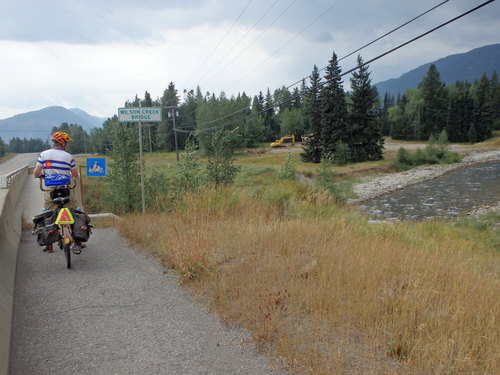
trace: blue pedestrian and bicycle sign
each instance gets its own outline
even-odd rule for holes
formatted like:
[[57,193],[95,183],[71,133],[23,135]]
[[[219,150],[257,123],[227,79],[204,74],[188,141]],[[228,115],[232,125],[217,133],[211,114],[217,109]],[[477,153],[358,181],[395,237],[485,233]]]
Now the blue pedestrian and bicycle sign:
[[106,176],[106,159],[104,158],[88,158],[87,161],[87,176],[92,177],[101,177]]

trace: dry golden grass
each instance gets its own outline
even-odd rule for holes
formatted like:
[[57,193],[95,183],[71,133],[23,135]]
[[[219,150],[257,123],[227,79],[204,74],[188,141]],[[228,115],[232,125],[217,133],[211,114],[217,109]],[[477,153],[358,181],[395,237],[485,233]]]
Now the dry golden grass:
[[228,323],[246,327],[260,347],[285,360],[294,372],[304,374],[492,374],[500,368],[499,341],[499,254],[482,243],[476,243],[460,229],[444,223],[398,224],[369,224],[360,216],[334,204],[326,196],[291,185],[282,188],[294,192],[285,199],[260,195],[258,199],[245,196],[231,189],[209,190],[198,196],[187,196],[177,211],[169,215],[151,215],[131,217],[118,223],[121,232],[138,245],[155,253],[166,266],[177,269],[187,283]]
[[500,136],[498,135],[500,132],[496,132],[497,135],[493,138],[481,143],[475,144],[474,147],[481,148],[487,148],[496,149],[500,148]]

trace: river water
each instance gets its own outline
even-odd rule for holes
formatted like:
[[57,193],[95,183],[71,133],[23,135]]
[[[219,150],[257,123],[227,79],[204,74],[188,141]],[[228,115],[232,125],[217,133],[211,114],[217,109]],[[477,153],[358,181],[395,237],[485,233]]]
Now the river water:
[[395,191],[359,204],[360,208],[373,220],[384,220],[388,221],[401,220],[419,221],[434,217],[451,218],[466,214],[474,209],[496,205],[500,203],[500,160],[495,162],[481,163],[454,170],[436,178],[409,186],[401,190]]

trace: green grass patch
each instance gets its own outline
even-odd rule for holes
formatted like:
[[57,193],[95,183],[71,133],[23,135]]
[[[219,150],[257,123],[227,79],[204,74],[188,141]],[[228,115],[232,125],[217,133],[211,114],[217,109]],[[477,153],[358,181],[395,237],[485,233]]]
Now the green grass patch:
[[454,226],[461,229],[460,235],[464,238],[481,242],[485,247],[494,249],[498,252],[500,252],[500,211],[491,211],[477,216],[470,216],[459,218],[454,222]]
[[410,152],[404,148],[399,148],[394,165],[396,171],[404,171],[421,165],[432,164],[449,164],[458,162],[462,159],[461,155],[455,152],[446,150],[441,147],[428,146],[424,149],[418,149],[414,152]]
[[276,178],[277,169],[269,166],[262,166],[256,165],[246,164],[241,166],[241,168],[235,179],[235,186],[240,187],[251,185],[268,185],[274,182]]

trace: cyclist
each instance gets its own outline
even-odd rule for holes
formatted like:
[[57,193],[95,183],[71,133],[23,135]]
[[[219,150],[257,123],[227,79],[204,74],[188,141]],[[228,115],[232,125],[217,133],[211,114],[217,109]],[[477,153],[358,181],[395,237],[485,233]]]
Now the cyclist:
[[[36,179],[43,175],[45,180],[45,186],[50,187],[65,185],[69,185],[71,181],[71,177],[78,178],[79,174],[73,156],[66,151],[68,144],[72,139],[66,132],[53,132],[51,136],[53,143],[53,148],[43,151],[39,156],[33,173]],[[44,194],[44,209],[57,209],[57,205],[53,203],[49,191]],[[68,192],[70,200],[65,206],[69,208],[77,208],[78,205],[73,192],[68,188]],[[47,245],[43,251],[52,252],[52,245]]]

